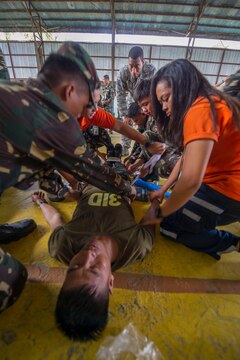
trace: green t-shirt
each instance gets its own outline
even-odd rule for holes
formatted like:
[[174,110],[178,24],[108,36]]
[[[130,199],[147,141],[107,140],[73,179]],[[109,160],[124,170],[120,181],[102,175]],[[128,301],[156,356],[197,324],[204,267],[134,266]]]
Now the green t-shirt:
[[64,225],[56,228],[51,235],[49,241],[49,254],[64,263],[68,264],[75,254],[79,252],[88,242],[92,241],[92,236],[97,235],[108,235],[112,237],[117,241],[119,248],[119,254],[117,259],[112,264],[112,270],[114,271],[131,263],[137,260],[143,259],[152,248],[153,236],[143,225],[138,225],[135,220],[131,207],[122,196],[111,193],[105,192],[93,186],[87,186],[82,195],[76,208],[71,221]]

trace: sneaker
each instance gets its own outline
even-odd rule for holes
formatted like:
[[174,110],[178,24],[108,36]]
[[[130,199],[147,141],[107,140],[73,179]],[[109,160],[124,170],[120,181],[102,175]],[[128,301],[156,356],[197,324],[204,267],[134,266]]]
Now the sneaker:
[[123,150],[122,145],[119,143],[118,142],[115,146],[115,157],[119,158],[120,160],[123,152]]
[[26,236],[32,232],[37,226],[34,220],[30,219],[26,219],[21,221],[15,222],[11,224],[6,224],[0,225],[0,243],[5,244],[7,244],[11,242],[19,240],[21,238]]

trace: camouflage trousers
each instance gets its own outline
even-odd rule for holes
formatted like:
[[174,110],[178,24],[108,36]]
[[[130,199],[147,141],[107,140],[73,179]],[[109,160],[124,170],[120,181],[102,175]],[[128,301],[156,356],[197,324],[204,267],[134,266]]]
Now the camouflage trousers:
[[111,138],[108,133],[106,129],[100,128],[96,126],[93,126],[89,128],[83,134],[86,141],[86,142],[91,149],[96,150],[100,147],[105,146],[107,150],[107,152],[109,152],[113,151],[114,147],[112,143]]
[[0,313],[5,309],[13,304],[17,300],[21,293],[24,287],[25,283],[27,279],[27,271],[23,264],[22,264],[8,253],[7,253],[0,248]]
[[[162,155],[160,159],[156,164],[154,167],[153,172],[156,175],[162,178],[168,178],[172,171],[175,165],[178,161],[182,155],[180,151],[172,146],[167,145],[165,151]],[[143,133],[143,135],[146,135],[150,140],[162,142],[162,140],[159,134],[153,132],[148,130]],[[143,146],[142,148],[142,157],[147,161],[149,160],[151,156]]]

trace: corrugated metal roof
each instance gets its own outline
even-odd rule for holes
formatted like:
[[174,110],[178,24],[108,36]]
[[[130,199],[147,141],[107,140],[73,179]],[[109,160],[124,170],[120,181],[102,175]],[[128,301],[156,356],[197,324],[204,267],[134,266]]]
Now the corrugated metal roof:
[[37,1],[34,0],[30,1],[0,1],[0,31],[6,31],[10,32],[21,31],[25,32],[32,31],[33,23],[41,23],[43,31],[52,32],[89,32],[112,33],[113,28],[117,34],[137,34],[160,35],[183,36],[192,36],[208,38],[234,39],[238,40],[240,37],[240,0],[235,1],[229,0],[225,1],[213,0],[186,0],[164,1],[148,1],[132,0],[124,1],[120,0],[94,1]]
[[[197,67],[209,80],[211,84],[215,84],[219,79],[236,72],[239,68],[240,50],[215,49],[193,48],[192,61]],[[16,78],[21,79],[31,77],[36,77],[37,73],[37,63],[34,42],[27,42],[1,41],[0,46],[4,54],[11,78]],[[178,58],[184,58],[187,52],[187,46],[171,46],[143,45],[145,59],[152,62],[157,69],[171,61]],[[104,74],[109,74],[112,78],[112,67],[111,44],[102,43],[94,44],[84,43],[82,44],[91,56],[95,64],[100,78],[102,79]],[[118,70],[128,63],[128,54],[131,47],[135,45],[125,44],[115,44],[115,63],[114,75],[116,80]],[[58,49],[61,44],[60,42],[44,42],[44,50],[45,56]]]

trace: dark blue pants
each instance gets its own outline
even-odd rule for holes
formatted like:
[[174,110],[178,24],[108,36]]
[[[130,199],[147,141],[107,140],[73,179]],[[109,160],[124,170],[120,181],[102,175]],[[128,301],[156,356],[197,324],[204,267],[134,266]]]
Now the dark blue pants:
[[163,220],[160,226],[160,232],[169,238],[194,250],[203,252],[212,256],[216,259],[220,259],[221,252],[225,252],[233,250],[240,238],[239,236],[234,235],[227,231],[221,230],[215,230],[216,226],[227,225],[240,220],[240,201],[236,201],[227,197],[205,185],[201,185],[200,189],[197,192],[183,207],[173,214]]

